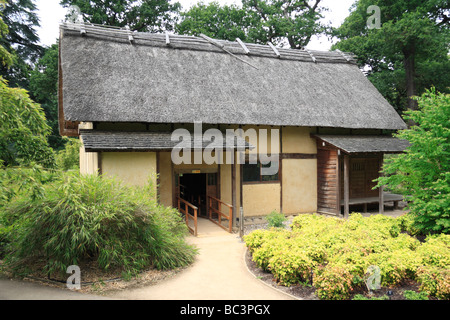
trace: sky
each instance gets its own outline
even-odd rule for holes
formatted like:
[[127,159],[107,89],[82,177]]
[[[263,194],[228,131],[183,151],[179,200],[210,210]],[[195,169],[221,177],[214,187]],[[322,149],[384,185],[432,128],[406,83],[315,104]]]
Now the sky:
[[[42,45],[49,46],[56,43],[56,40],[59,36],[59,23],[63,21],[67,10],[63,8],[59,5],[60,0],[36,0],[41,26],[38,30]],[[325,22],[331,22],[332,27],[338,27],[348,15],[350,6],[356,1],[354,0],[323,0],[322,5],[329,8],[329,11],[324,13],[325,18],[324,19]],[[333,43],[324,36],[319,37],[313,37],[307,48],[314,50],[329,50],[332,44]],[[186,9],[197,3],[200,0],[178,0],[182,5],[183,9]],[[215,0],[222,4],[240,4],[241,0]],[[203,0],[203,3],[208,3],[213,0]]]

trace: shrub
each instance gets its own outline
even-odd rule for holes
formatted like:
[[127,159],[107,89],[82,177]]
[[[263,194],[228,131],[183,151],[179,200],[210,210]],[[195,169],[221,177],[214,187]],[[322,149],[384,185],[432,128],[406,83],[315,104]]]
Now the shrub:
[[64,139],[66,142],[64,149],[57,152],[56,157],[56,164],[59,169],[66,171],[75,169],[79,169],[79,162],[80,160],[79,155],[79,151],[81,144],[80,139],[70,138],[65,138]]
[[58,273],[65,274],[68,265],[78,265],[87,261],[94,261],[101,270],[116,269],[128,274],[134,274],[149,267],[160,269],[168,269],[186,265],[194,261],[195,249],[185,243],[184,236],[187,232],[186,226],[176,210],[160,206],[156,202],[152,186],[141,188],[126,187],[113,179],[94,175],[81,175],[77,173],[66,173],[54,182],[44,186],[42,196],[33,200],[27,195],[23,195],[5,207],[4,219],[13,219],[17,227],[11,235],[6,264],[15,274],[23,275],[33,271],[33,265],[43,263],[45,272],[52,274]]
[[326,267],[322,267],[318,269],[314,276],[313,284],[316,289],[316,294],[320,299],[331,300],[339,300],[348,299],[350,292],[353,288],[352,284],[353,280],[353,276],[345,266],[341,265],[327,265]]
[[389,297],[386,295],[385,295],[378,297],[367,297],[361,294],[356,294],[353,298],[352,300],[389,300]]
[[424,234],[433,233],[450,233],[450,164],[448,152],[450,145],[450,94],[437,93],[433,88],[418,99],[419,110],[405,111],[405,119],[413,121],[417,124],[396,134],[400,138],[408,141],[412,144],[401,154],[385,160],[383,167],[384,175],[378,179],[378,185],[385,185],[389,189],[409,197],[408,207],[414,220],[414,226]]
[[434,266],[423,266],[418,269],[417,274],[417,278],[420,284],[421,282],[420,290],[425,292],[430,295],[435,296],[440,299],[444,299],[446,300],[450,299],[450,271],[447,266],[447,268],[442,268]]
[[423,292],[417,292],[410,290],[405,290],[403,293],[405,299],[410,300],[429,300],[427,294]]
[[307,282],[311,276],[315,265],[314,261],[310,258],[305,250],[293,248],[281,248],[280,250],[275,252],[273,256],[269,260],[268,268],[272,273],[277,281],[281,284],[286,286],[290,286],[294,284]]
[[404,216],[398,218],[376,215],[367,218],[359,214],[353,214],[346,220],[314,215],[300,215],[294,218],[291,231],[282,229],[256,230],[243,238],[249,248],[257,265],[267,271],[271,272],[280,284],[288,286],[307,281],[313,276],[313,284],[319,297],[325,299],[347,299],[354,287],[363,285],[368,276],[367,272],[370,266],[377,266],[380,271],[380,284],[384,286],[395,286],[407,279],[417,280],[420,284],[423,292],[441,298],[447,297],[450,290],[448,265],[450,265],[450,235],[442,234],[427,237],[424,243],[404,232],[410,220]]
[[276,212],[277,211],[272,211],[270,214],[265,217],[268,223],[269,228],[270,227],[283,228],[284,226],[284,222],[287,220],[284,214]]

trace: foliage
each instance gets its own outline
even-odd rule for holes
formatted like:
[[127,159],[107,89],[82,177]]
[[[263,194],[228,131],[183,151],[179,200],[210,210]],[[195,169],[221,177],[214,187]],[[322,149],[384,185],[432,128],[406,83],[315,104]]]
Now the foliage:
[[9,242],[5,263],[16,275],[25,275],[35,270],[40,265],[44,265],[45,272],[49,274],[65,274],[68,265],[81,265],[88,261],[94,261],[101,270],[113,269],[129,274],[134,274],[147,268],[169,269],[187,265],[193,261],[196,250],[185,242],[186,226],[176,210],[158,205],[152,184],[144,188],[133,188],[125,186],[113,179],[94,175],[82,175],[72,172],[61,174],[52,182],[42,185],[43,191],[40,197],[32,199],[28,194],[24,194],[8,204],[1,215],[2,225],[12,231],[8,234]]
[[417,125],[405,130],[400,131],[397,136],[410,142],[411,146],[403,153],[385,160],[383,167],[384,175],[378,179],[379,185],[384,184],[389,188],[408,197],[409,202],[408,206],[414,221],[414,227],[424,233],[443,232],[450,233],[450,117],[450,94],[437,93],[432,89],[417,99],[419,103],[419,110],[406,112],[406,118],[414,121]]
[[270,227],[276,227],[280,228],[284,227],[284,224],[283,223],[287,220],[284,214],[274,211],[265,217],[266,221],[267,220],[269,228]]
[[39,39],[36,28],[40,27],[36,4],[34,0],[8,0],[5,8],[1,12],[4,22],[8,27],[9,32],[0,41],[0,46],[6,47],[8,51],[15,56],[15,63],[8,68],[0,66],[0,75],[9,82],[12,87],[20,87],[29,90],[29,83],[30,73],[33,65],[42,53],[42,48],[39,44]]
[[380,270],[380,285],[385,286],[394,286],[407,279],[417,280],[425,293],[440,298],[447,299],[450,278],[448,268],[450,261],[450,235],[441,234],[428,237],[423,243],[406,233],[409,219],[404,216],[397,218],[381,215],[375,215],[367,218],[355,213],[347,220],[316,215],[300,215],[294,218],[291,231],[283,229],[257,230],[245,236],[244,240],[257,266],[272,273],[277,281],[282,285],[290,286],[300,283],[311,283],[316,289],[316,293],[320,299],[348,299],[356,288],[365,288],[365,282],[368,278],[369,266],[378,266]]
[[389,297],[386,295],[380,296],[382,297],[367,297],[361,294],[357,294],[351,299],[354,300],[389,300]]
[[[334,34],[340,41],[332,47],[355,53],[359,64],[368,74],[370,80],[390,103],[401,113],[408,104],[408,109],[416,109],[415,103],[410,96],[422,94],[428,88],[435,86],[438,90],[448,92],[450,85],[450,61],[448,56],[449,48],[448,5],[447,0],[402,0],[398,1],[384,0],[359,0],[351,7],[352,11],[341,26],[334,30]],[[374,5],[380,7],[380,28],[369,29],[366,22],[373,13],[367,11],[368,7]]]
[[[9,46],[4,46],[6,45],[0,43],[0,62],[2,66],[7,68],[11,66],[14,62],[14,56],[7,50]],[[7,26],[3,21],[0,14],[0,39],[4,38],[4,37],[8,32],[8,28]]]
[[243,41],[251,41],[247,37],[246,29],[252,24],[251,17],[246,10],[235,5],[225,5],[221,6],[218,2],[212,2],[207,5],[200,2],[187,11],[181,13],[182,21],[175,25],[175,30],[178,34],[197,35],[204,34],[212,38],[233,41],[239,38]]
[[44,185],[52,181],[59,173],[56,171],[52,171],[46,170],[41,166],[32,163],[27,167],[12,167],[0,168],[0,257],[4,254],[5,246],[10,243],[10,235],[18,226],[16,223],[18,217],[14,215],[7,217],[2,214],[4,207],[20,198],[25,196],[33,200],[43,197]]
[[423,292],[417,292],[410,290],[405,290],[403,293],[404,297],[408,300],[429,300],[427,294]]
[[67,8],[71,6],[76,6],[80,9],[83,21],[91,23],[112,26],[123,27],[128,26],[132,31],[151,32],[159,32],[167,30],[172,30],[175,18],[174,14],[176,14],[180,8],[180,4],[176,2],[172,4],[171,1],[165,0],[72,0],[61,0],[60,3],[63,7]]
[[65,171],[79,169],[79,160],[80,162],[79,154],[81,143],[79,139],[71,138],[66,138],[63,140],[66,140],[65,149],[59,151],[56,155],[56,164],[59,169]]
[[7,87],[7,82],[0,77],[0,160],[4,162],[3,164],[8,166],[20,164],[26,164],[35,161],[47,167],[54,167],[54,156],[53,151],[48,145],[46,139],[50,132],[50,128],[47,124],[42,108],[38,104],[31,100],[28,94],[24,89]]
[[44,110],[48,125],[53,129],[47,139],[51,147],[56,150],[62,149],[65,142],[59,133],[58,112],[58,95],[57,91],[58,75],[58,67],[59,49],[58,43],[44,49],[44,53],[42,56],[37,62],[32,72],[29,80],[30,84],[30,94],[34,101],[40,104]]
[[243,0],[241,7],[235,5],[221,6],[217,1],[207,5],[200,3],[194,6],[188,11],[181,13],[182,21],[176,25],[176,31],[181,34],[198,35],[202,33],[215,38],[234,41],[238,37],[244,41],[264,44],[271,42],[277,45],[288,46],[294,49],[301,49],[308,44],[312,36],[326,32],[328,28],[320,20],[321,14],[325,9],[320,6],[321,0],[306,0],[293,2],[285,0]]

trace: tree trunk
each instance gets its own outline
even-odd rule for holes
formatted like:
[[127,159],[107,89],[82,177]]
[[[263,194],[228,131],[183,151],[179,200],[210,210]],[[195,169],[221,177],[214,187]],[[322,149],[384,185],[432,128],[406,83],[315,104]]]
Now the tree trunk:
[[[404,63],[406,78],[407,104],[407,109],[412,110],[417,110],[418,106],[416,101],[411,98],[416,95],[416,90],[414,78],[415,78],[415,55],[414,50],[407,50],[402,53],[404,53]],[[408,120],[408,126],[414,125],[414,121]]]

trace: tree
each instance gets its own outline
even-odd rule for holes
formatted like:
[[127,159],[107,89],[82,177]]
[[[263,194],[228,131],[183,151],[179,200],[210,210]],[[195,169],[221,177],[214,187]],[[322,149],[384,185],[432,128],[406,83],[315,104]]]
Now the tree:
[[409,110],[405,112],[406,118],[417,124],[410,128],[399,132],[397,136],[410,142],[411,146],[403,153],[385,160],[383,167],[384,177],[378,178],[378,186],[385,185],[390,189],[409,197],[410,202],[408,206],[416,227],[426,233],[433,233],[437,232],[450,233],[450,94],[437,93],[434,88],[428,90],[419,98],[415,98],[418,102],[418,110]]
[[47,145],[47,137],[51,129],[47,124],[43,110],[38,104],[31,100],[26,90],[19,88],[11,88],[7,86],[7,82],[0,77],[0,161],[5,165],[12,165],[27,164],[31,162],[36,162],[46,167],[52,167],[54,164],[54,157],[53,150]]
[[234,6],[222,6],[216,1],[206,6],[201,2],[186,12],[181,13],[182,20],[176,27],[177,33],[196,35],[203,33],[212,37],[222,39],[234,41],[238,37],[242,40],[249,42],[265,44],[271,42],[277,45],[288,46],[294,49],[300,49],[307,46],[312,36],[326,32],[328,28],[320,22],[321,14],[325,9],[319,6],[321,0],[308,1],[276,0],[242,0],[242,7]]
[[327,31],[327,27],[319,21],[322,17],[321,13],[326,10],[320,6],[321,0],[242,0],[243,8],[257,17],[257,22],[254,27],[249,30],[249,36],[256,42],[264,43],[271,42],[275,44],[287,45],[293,49],[301,49],[307,46],[310,41],[312,36],[323,33]]
[[[0,64],[7,68],[11,66],[14,62],[14,57],[4,45],[0,42]],[[3,21],[0,14],[0,39],[2,39],[8,32],[8,28],[6,24]]]
[[158,32],[166,30],[172,30],[175,22],[176,14],[180,8],[180,4],[176,2],[172,4],[169,0],[61,0],[60,4],[64,7],[76,6],[80,9],[83,21],[91,23],[111,26],[124,27],[128,26],[132,31],[153,32]]
[[[417,102],[411,97],[421,94],[433,85],[441,91],[447,91],[450,84],[450,64],[448,56],[450,39],[448,25],[449,21],[448,12],[448,0],[359,0],[351,7],[352,11],[341,26],[333,32],[341,40],[333,47],[357,54],[359,64],[367,71],[369,78],[385,97],[401,112],[406,107],[413,110],[417,108]],[[369,28],[367,22],[372,13],[369,7],[374,5],[380,7],[381,28]]]
[[0,66],[0,76],[9,81],[9,85],[13,87],[20,87],[28,89],[30,73],[33,68],[33,65],[42,54],[42,48],[39,44],[39,39],[36,28],[40,26],[38,17],[36,12],[37,8],[33,0],[8,0],[2,12],[4,22],[8,27],[9,32],[0,40],[0,42],[8,51],[16,56],[16,60],[14,64],[8,68]]
[[38,60],[34,69],[31,73],[30,82],[30,93],[33,100],[40,103],[45,113],[48,125],[50,126],[52,130],[48,138],[49,145],[55,150],[62,149],[64,145],[64,141],[59,133],[58,116],[58,95],[57,91],[58,75],[58,57],[59,53],[58,42],[49,47],[44,49],[44,55]]
[[246,10],[235,5],[226,6],[228,5],[221,6],[218,2],[212,2],[207,5],[200,2],[189,10],[181,13],[182,21],[175,26],[175,31],[179,34],[183,34],[199,36],[200,34],[204,34],[212,38],[233,41],[237,38],[239,38],[244,41],[249,41],[246,30],[252,25],[252,19]]
[[[50,128],[46,122],[45,116],[40,106],[31,100],[26,90],[19,88],[11,88],[7,86],[7,81],[0,76],[0,165],[9,165],[26,164],[32,162],[37,162],[47,167],[52,167],[54,164],[54,157],[53,150],[48,146],[46,138],[50,131]],[[0,44],[0,61],[7,67],[13,63],[12,54],[6,50]],[[0,16],[0,36],[3,36],[7,31],[7,27]]]

